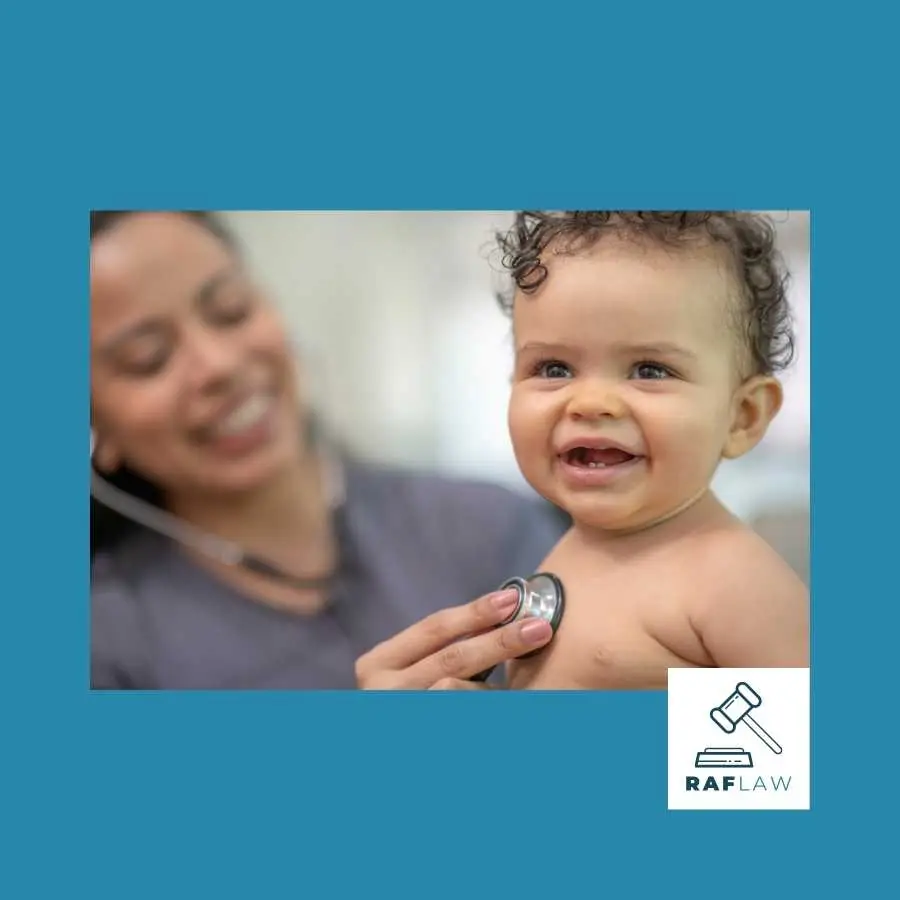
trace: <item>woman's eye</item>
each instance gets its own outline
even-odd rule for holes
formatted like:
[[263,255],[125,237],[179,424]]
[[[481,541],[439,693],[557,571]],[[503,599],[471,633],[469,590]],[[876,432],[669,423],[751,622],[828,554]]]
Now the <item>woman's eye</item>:
[[535,374],[541,377],[552,379],[566,378],[571,376],[571,371],[568,366],[563,363],[556,361],[540,362],[535,368]]
[[246,300],[236,300],[231,302],[223,302],[210,311],[210,316],[215,323],[227,325],[239,323],[249,316],[251,309],[251,303]]
[[162,370],[165,365],[167,356],[166,354],[157,354],[152,357],[131,360],[126,363],[126,367],[130,374],[137,376],[150,376],[156,374]]
[[633,377],[640,380],[657,380],[672,377],[672,372],[666,367],[659,364],[648,362],[643,362],[634,366],[632,370]]
[[151,376],[161,371],[165,366],[170,354],[170,348],[157,342],[152,342],[157,345],[140,348],[134,348],[129,352],[123,353],[119,358],[119,364],[124,371],[131,375],[138,377]]
[[254,297],[251,289],[235,285],[230,285],[220,289],[216,294],[208,298],[203,308],[203,314],[206,320],[215,325],[230,325],[239,323],[247,318],[251,313],[254,307]]

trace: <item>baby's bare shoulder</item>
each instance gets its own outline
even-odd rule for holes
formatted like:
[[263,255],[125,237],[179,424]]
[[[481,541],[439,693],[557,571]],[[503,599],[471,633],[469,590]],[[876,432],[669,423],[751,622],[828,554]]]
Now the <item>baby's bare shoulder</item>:
[[686,570],[694,572],[701,590],[699,595],[716,604],[734,592],[742,593],[759,591],[785,593],[806,592],[805,585],[782,557],[761,537],[743,524],[713,532],[686,546],[683,560]]
[[775,550],[749,528],[741,526],[714,533],[688,550],[684,563],[694,574],[695,589],[689,601],[691,620],[716,665],[722,667],[808,666],[808,618],[809,594],[805,584]]

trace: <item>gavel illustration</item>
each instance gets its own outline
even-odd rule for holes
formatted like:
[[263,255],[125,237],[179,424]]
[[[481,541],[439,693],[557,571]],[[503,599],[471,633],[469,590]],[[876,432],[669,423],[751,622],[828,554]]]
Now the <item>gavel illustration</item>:
[[710,711],[710,717],[722,730],[729,734],[735,731],[738,725],[743,723],[773,752],[777,754],[782,753],[782,748],[750,714],[750,710],[761,706],[762,698],[745,682],[740,682],[733,693],[719,706]]

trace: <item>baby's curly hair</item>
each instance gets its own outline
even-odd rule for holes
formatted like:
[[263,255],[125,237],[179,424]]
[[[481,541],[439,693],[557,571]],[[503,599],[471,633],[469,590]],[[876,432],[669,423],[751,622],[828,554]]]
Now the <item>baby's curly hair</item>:
[[496,236],[502,256],[502,265],[512,278],[512,290],[498,294],[497,299],[504,312],[511,313],[516,289],[525,294],[533,292],[543,284],[549,273],[541,258],[552,244],[552,253],[569,254],[589,249],[609,233],[674,247],[719,244],[727,249],[740,285],[742,298],[741,327],[748,349],[754,374],[770,374],[788,367],[793,359],[795,347],[791,312],[787,297],[788,274],[776,245],[776,229],[771,219],[761,214],[732,211],[578,211],[557,212],[519,211],[511,229]]

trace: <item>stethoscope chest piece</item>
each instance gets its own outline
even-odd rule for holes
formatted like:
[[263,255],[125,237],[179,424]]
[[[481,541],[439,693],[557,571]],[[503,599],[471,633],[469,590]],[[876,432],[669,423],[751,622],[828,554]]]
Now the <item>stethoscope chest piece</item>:
[[[531,617],[541,618],[549,623],[555,636],[563,617],[565,608],[565,593],[562,583],[558,577],[549,572],[539,572],[527,578],[515,577],[507,579],[497,590],[516,589],[518,596],[518,602],[512,613],[496,627],[502,627],[512,622]],[[489,677],[493,668],[474,677],[474,681],[484,681]],[[522,659],[532,657],[546,648],[542,647],[518,657]]]
[[[560,578],[550,573],[538,573],[526,579],[517,577],[511,578],[504,582],[498,590],[515,589],[519,596],[516,608],[498,627],[529,617],[540,617],[549,623],[555,635],[563,616],[565,604],[564,590]],[[521,658],[531,657],[543,648],[527,654]]]

